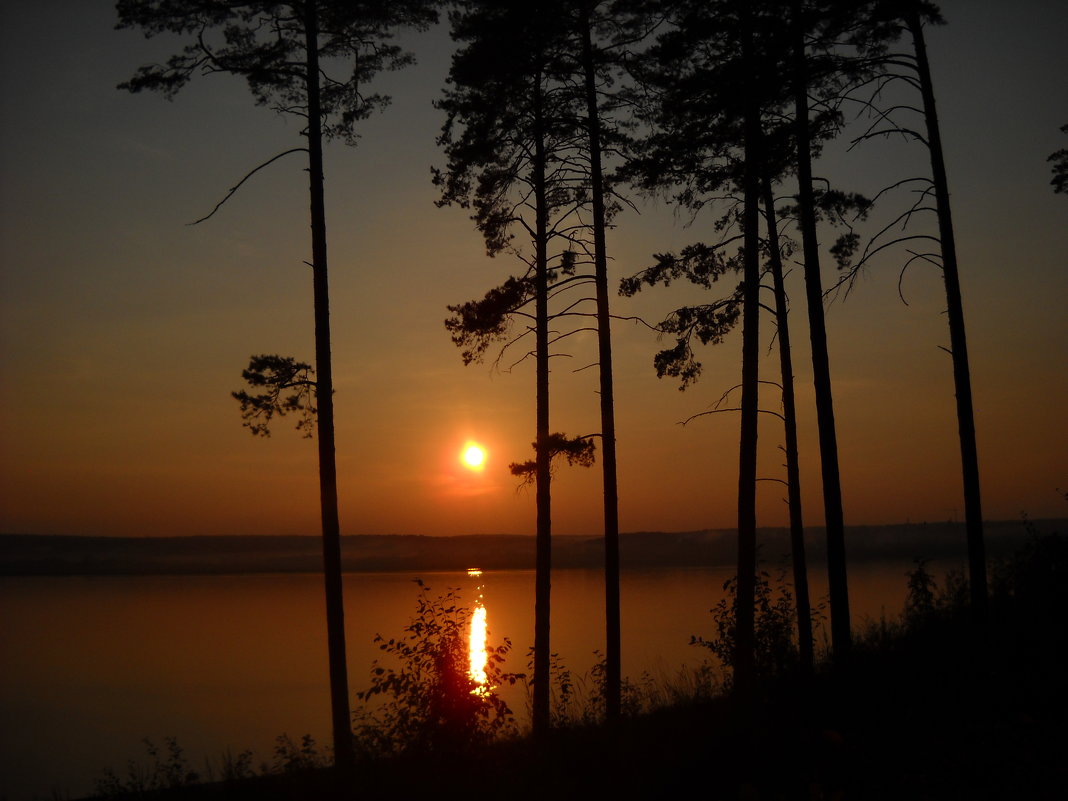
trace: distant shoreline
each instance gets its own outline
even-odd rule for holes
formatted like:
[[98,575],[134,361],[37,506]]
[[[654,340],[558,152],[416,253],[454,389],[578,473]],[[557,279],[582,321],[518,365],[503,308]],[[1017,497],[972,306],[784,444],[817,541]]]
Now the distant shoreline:
[[[0,576],[131,575],[195,575],[259,573],[316,573],[322,570],[318,535],[260,535],[141,537],[0,534]],[[534,536],[525,535],[489,535],[441,536],[407,535],[351,535],[342,537],[342,568],[346,572],[452,571],[478,566],[483,569],[534,569]],[[667,567],[724,567],[734,565],[736,533],[731,529],[678,532],[636,532],[621,534],[621,565],[623,569]],[[964,524],[946,522],[847,527],[847,554],[850,561],[923,558],[938,559],[965,557]],[[1008,556],[1024,542],[1032,529],[1040,533],[1068,532],[1068,518],[1028,521],[989,521],[984,525],[990,558]],[[552,564],[558,569],[603,567],[603,539],[598,535],[554,535]],[[761,528],[758,532],[762,558],[768,562],[781,561],[789,555],[789,531],[784,528]],[[806,528],[806,548],[809,560],[824,559],[823,527]]]

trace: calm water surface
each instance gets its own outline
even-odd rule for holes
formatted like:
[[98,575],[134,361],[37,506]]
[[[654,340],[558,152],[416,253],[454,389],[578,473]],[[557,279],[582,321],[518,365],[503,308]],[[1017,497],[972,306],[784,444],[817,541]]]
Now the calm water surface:
[[[143,740],[176,736],[196,770],[226,751],[254,750],[258,761],[270,761],[275,736],[312,734],[323,745],[330,741],[323,593],[318,575],[243,575],[233,576],[4,578],[0,582],[0,798],[16,801],[90,792],[106,766],[124,777],[128,759],[145,759]],[[706,652],[688,645],[691,635],[711,634],[710,608],[720,599],[729,568],[637,570],[622,575],[623,673],[635,677],[644,672],[671,678],[683,665],[696,666]],[[350,574],[345,576],[346,626],[352,690],[367,687],[375,633],[398,637],[413,613],[418,589],[411,574]],[[481,585],[492,644],[508,635],[515,647],[506,669],[522,672],[533,636],[533,571],[487,571],[477,578],[461,573],[420,573],[435,593],[455,586],[471,604]],[[586,671],[595,661],[594,651],[603,651],[603,578],[598,571],[564,570],[553,575],[552,648],[574,672]],[[904,601],[906,563],[851,567],[850,586],[854,620],[896,614]],[[813,596],[818,599],[827,593],[824,579],[814,575]],[[522,695],[510,700],[521,718],[525,714]]]

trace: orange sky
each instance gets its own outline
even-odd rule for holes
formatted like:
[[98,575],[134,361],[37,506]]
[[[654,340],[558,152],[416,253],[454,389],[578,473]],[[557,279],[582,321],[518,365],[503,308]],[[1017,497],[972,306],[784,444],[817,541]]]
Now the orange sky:
[[[212,221],[190,228],[250,167],[297,143],[298,125],[255,107],[238,81],[198,79],[173,102],[119,93],[113,86],[162,51],[136,34],[113,31],[112,3],[40,3],[5,3],[0,48],[3,113],[0,257],[0,531],[134,535],[315,532],[319,529],[315,445],[283,424],[269,441],[249,436],[230,397],[250,354],[277,352],[311,360],[312,332],[305,172],[293,156],[258,175]],[[447,305],[477,296],[518,268],[506,258],[489,260],[464,211],[435,208],[429,168],[441,160],[433,142],[442,118],[432,107],[447,66],[447,42],[435,34],[413,40],[421,64],[382,82],[394,106],[365,125],[359,148],[328,147],[327,176],[341,516],[343,533],[533,533],[534,501],[507,472],[506,463],[530,458],[534,430],[532,365],[496,373],[487,366],[464,367],[442,324]],[[1052,2],[1020,5],[943,3],[950,25],[929,34],[946,144],[972,363],[986,517],[1065,516],[1068,479],[1066,422],[1068,198],[1051,193],[1046,155],[1068,144],[1057,129],[1068,120],[1068,60],[1054,33],[1068,27],[1068,10]],[[915,268],[904,279],[908,307],[896,297],[900,255],[875,263],[849,298],[830,305],[828,319],[847,524],[962,518],[953,396],[940,279],[931,269]],[[706,368],[700,384],[682,394],[650,368],[656,337],[622,322],[614,330],[623,530],[727,528],[736,520],[737,418],[717,414],[680,426],[739,380],[739,338],[700,354]],[[705,237],[701,218],[686,230],[662,204],[621,215],[608,243],[617,278],[648,265],[649,255]],[[593,338],[573,338],[573,357],[554,362],[552,427],[572,435],[599,430],[595,371],[571,372],[593,361]],[[803,293],[796,274],[790,277],[801,423],[802,483],[808,523],[822,522]],[[833,147],[817,170],[869,194],[913,169],[922,154],[873,144],[848,155]],[[553,489],[555,531],[590,534],[600,530],[600,466],[561,471]],[[617,301],[614,311],[656,319],[698,292],[681,288]],[[761,476],[782,478],[778,421],[761,419]],[[760,487],[760,524],[786,523],[782,486],[768,481]],[[489,448],[485,471],[463,469],[458,453],[470,438]],[[769,353],[761,366],[773,380],[778,359]]]

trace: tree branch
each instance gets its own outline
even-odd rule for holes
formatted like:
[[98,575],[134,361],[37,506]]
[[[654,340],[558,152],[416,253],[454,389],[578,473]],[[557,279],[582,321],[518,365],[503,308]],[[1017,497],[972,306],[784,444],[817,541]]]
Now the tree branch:
[[308,152],[307,148],[299,147],[301,148],[293,148],[276,155],[267,161],[259,165],[249,172],[234,186],[229,191],[223,199],[217,203],[210,213],[199,219],[187,224],[190,226],[196,225],[211,218],[238,190],[238,189],[258,171],[268,166],[275,161],[285,156],[295,152]]

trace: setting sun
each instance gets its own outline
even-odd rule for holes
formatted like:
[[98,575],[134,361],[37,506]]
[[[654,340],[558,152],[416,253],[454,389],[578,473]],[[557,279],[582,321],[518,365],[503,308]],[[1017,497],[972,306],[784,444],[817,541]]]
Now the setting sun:
[[461,459],[464,465],[470,469],[475,470],[481,470],[485,466],[486,452],[484,448],[474,443],[468,443],[462,451]]

